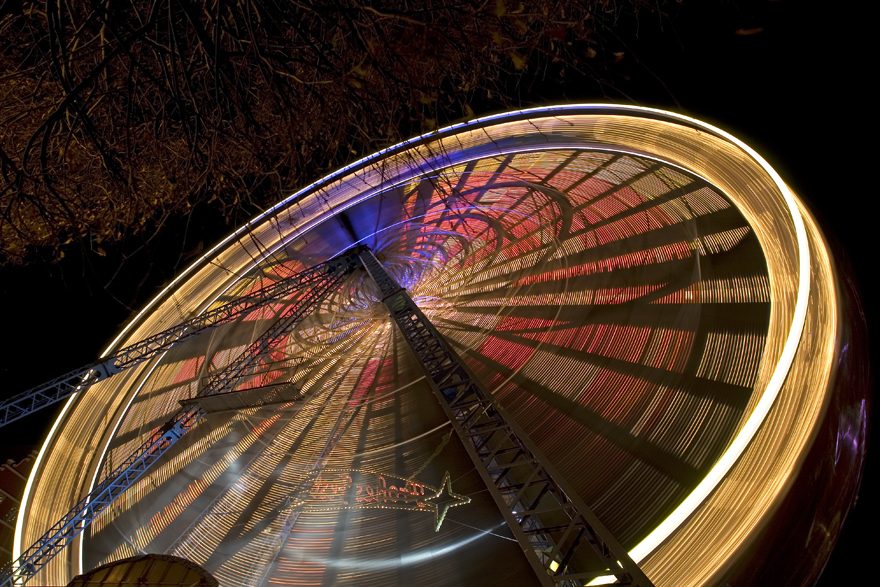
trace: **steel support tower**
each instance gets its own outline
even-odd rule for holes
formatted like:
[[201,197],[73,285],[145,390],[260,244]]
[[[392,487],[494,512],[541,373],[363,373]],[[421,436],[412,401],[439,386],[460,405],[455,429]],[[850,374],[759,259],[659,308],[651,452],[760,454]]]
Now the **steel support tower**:
[[425,375],[471,459],[542,585],[581,585],[600,576],[615,575],[617,585],[652,587],[651,583],[625,549],[603,525],[518,425],[506,413],[402,288],[368,249],[358,255],[380,291],[382,300]]
[[[13,398],[21,406],[50,388],[69,394],[151,357],[174,344],[237,318],[245,312],[278,300],[295,290],[306,290],[302,297],[283,311],[274,324],[224,369],[212,375],[195,399],[231,392],[282,339],[355,271],[364,268],[379,290],[381,299],[418,362],[436,396],[541,584],[545,586],[577,586],[602,576],[615,576],[617,585],[654,587],[648,578],[517,424],[510,418],[403,289],[367,247],[357,247],[328,262],[239,299],[118,352],[105,362],[74,372],[80,383],[57,386],[58,379]],[[189,401],[162,426],[0,575],[0,586],[24,584],[82,532],[106,508],[158,461],[205,414],[199,404]]]
[[[203,411],[197,403],[181,407],[163,426],[157,429],[98,485],[17,559],[0,572],[0,586],[23,585],[71,542],[126,490],[130,487],[186,433],[196,425],[203,415]],[[286,283],[287,291],[309,288],[301,298],[283,310],[274,323],[255,341],[243,351],[225,368],[211,376],[197,397],[206,397],[229,392],[246,376],[256,368],[261,360],[279,344],[285,335],[307,316],[330,294],[337,290],[344,279],[361,265],[357,255],[343,255],[298,275],[302,277],[301,281],[291,280]],[[224,308],[239,308],[239,314],[246,308],[254,309],[254,300],[279,299],[283,294],[269,296],[261,294],[227,304]],[[149,339],[170,340],[169,332],[186,332],[187,328],[178,327]],[[143,348],[144,340],[133,347]],[[229,311],[213,316],[229,316]]]

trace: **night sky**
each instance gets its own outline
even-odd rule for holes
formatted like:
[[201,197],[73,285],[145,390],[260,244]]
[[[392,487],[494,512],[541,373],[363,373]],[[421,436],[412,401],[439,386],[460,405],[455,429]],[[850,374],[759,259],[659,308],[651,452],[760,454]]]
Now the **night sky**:
[[[869,258],[869,236],[876,232],[870,202],[877,198],[869,158],[869,135],[877,128],[868,106],[876,98],[867,91],[872,69],[867,66],[869,36],[866,15],[843,12],[854,8],[820,2],[691,0],[684,9],[674,2],[662,27],[653,16],[622,20],[606,40],[607,53],[624,52],[623,60],[612,67],[613,88],[572,79],[568,87],[549,89],[542,95],[568,102],[613,101],[665,108],[700,118],[737,136],[763,155],[812,209],[832,242],[838,243],[852,267],[846,274],[859,281],[870,331],[876,321],[876,307],[866,290],[873,264]],[[3,355],[0,367],[5,384],[2,394],[7,397],[95,359],[137,309],[186,266],[202,245],[206,250],[231,230],[215,211],[204,209],[163,229],[149,250],[136,254],[120,266],[119,256],[98,257],[73,250],[60,264],[38,263],[26,268],[0,268],[0,301],[5,307]],[[864,582],[863,562],[872,560],[872,541],[861,538],[877,526],[878,517],[874,500],[876,455],[870,456],[857,507],[850,514],[841,539],[819,583],[820,587]],[[51,409],[0,430],[0,459],[19,458],[46,436],[55,409]],[[542,93],[526,88],[524,99]]]

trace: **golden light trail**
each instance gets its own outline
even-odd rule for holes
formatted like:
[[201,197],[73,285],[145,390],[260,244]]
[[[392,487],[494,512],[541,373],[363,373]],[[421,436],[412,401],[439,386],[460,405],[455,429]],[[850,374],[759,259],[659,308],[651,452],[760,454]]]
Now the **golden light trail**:
[[[441,129],[361,160],[290,196],[219,244],[190,266],[141,311],[105,351],[142,339],[262,281],[256,268],[281,262],[297,267],[316,263],[346,248],[326,222],[346,210],[364,216],[374,201],[398,202],[405,216],[382,227],[378,215],[372,236],[428,313],[535,441],[560,457],[564,469],[627,536],[631,554],[658,587],[712,584],[769,521],[804,457],[828,401],[838,327],[833,265],[819,229],[776,172],[754,150],[723,131],[688,117],[652,109],[606,105],[575,105],[507,113]],[[374,458],[384,466],[409,467],[431,454],[437,422],[424,429],[415,424],[412,399],[420,390],[383,317],[370,311],[370,290],[355,278],[322,311],[322,319],[303,325],[284,352],[306,358],[300,371],[282,369],[307,389],[329,389],[320,396],[335,399],[323,410],[314,405],[291,416],[281,438],[303,445],[279,474],[280,461],[268,453],[242,473],[242,490],[230,488],[227,510],[242,506],[267,474],[291,481],[302,478],[319,446],[325,445],[356,386],[367,385],[372,395],[357,402],[371,410],[397,397],[398,420],[380,415],[372,427],[354,407],[350,427],[363,427],[362,437],[344,437],[333,449],[334,467],[350,467],[353,459]],[[28,481],[15,533],[15,557],[97,482],[105,458],[138,439],[137,427],[175,404],[183,388],[169,384],[185,363],[172,352],[115,377],[68,401],[41,450]],[[563,436],[600,452],[594,457],[623,478],[657,478],[664,502],[675,501],[672,513],[649,528],[630,521],[600,482],[577,472]],[[744,402],[741,408],[715,404],[644,376],[683,372],[688,356],[711,347],[743,366],[722,377],[721,357],[702,355],[693,385],[724,384]],[[702,304],[767,305],[766,333],[756,327],[737,334],[707,334],[702,347],[692,349]],[[89,542],[82,539],[43,570],[31,584],[62,584],[80,571]],[[666,316],[675,322],[648,327],[587,320],[575,306],[612,312],[634,302],[645,316]],[[267,322],[260,318],[220,331],[200,353],[222,353],[248,343]],[[218,575],[232,584],[251,576],[267,560],[258,543],[239,552]],[[754,240],[763,255],[747,273],[712,274],[715,255],[741,255]],[[619,448],[621,434],[646,439],[657,463]],[[608,438],[559,418],[572,409],[594,425],[618,431]],[[270,518],[286,490],[277,487],[256,509]],[[154,540],[173,519],[158,517],[161,523],[136,532],[139,541]],[[331,518],[308,513],[302,527],[319,531]],[[232,522],[204,528],[218,544]],[[311,560],[323,560],[332,542],[317,541]],[[217,438],[193,447],[193,458],[209,453]],[[528,395],[521,382],[556,393]],[[388,380],[392,363],[407,376]],[[689,427],[678,421],[676,413],[693,415]],[[707,470],[700,468],[711,453],[716,460]],[[279,568],[295,569],[297,562],[285,559]],[[697,470],[704,472],[692,486],[687,479]]]

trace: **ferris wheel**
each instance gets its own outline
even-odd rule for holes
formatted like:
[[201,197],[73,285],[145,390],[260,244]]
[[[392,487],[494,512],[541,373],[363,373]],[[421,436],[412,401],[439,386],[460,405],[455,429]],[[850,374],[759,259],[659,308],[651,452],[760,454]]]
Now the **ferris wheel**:
[[203,566],[224,585],[617,585],[710,585],[744,558],[779,510],[815,442],[834,393],[843,326],[833,261],[814,220],[772,168],[750,148],[722,131],[684,116],[643,108],[579,105],[513,112],[452,126],[365,158],[292,195],[213,248],[157,296],[113,342],[101,361],[55,387],[46,402],[72,394],[34,465],[16,529],[17,583],[60,584],[97,565],[147,552],[179,556]]

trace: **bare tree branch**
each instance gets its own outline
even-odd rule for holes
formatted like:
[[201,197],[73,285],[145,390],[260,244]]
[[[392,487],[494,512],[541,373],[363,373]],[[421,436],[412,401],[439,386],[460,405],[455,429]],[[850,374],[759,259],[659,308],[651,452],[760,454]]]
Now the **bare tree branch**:
[[233,220],[277,199],[280,193],[352,158],[449,121],[473,115],[475,109],[515,104],[508,87],[527,71],[552,79],[560,62],[575,71],[593,56],[596,33],[622,10],[637,10],[643,0],[529,1],[361,0],[22,0],[0,14],[0,263],[23,263],[34,250],[62,257],[66,243],[77,242],[90,251],[122,241],[124,236],[158,230],[167,219],[208,201]]

